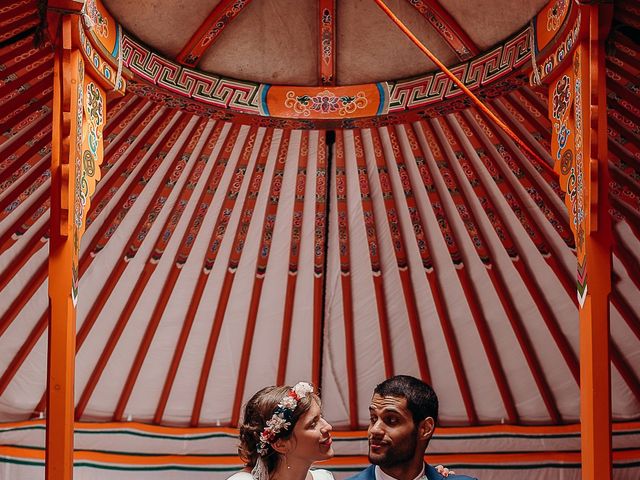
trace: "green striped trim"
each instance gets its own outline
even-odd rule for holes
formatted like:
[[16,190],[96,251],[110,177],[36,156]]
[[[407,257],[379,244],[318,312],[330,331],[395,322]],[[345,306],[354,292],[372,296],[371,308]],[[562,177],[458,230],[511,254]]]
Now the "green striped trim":
[[[238,471],[239,466],[193,466],[171,465],[147,466],[130,466],[112,465],[101,463],[95,463],[83,461],[74,462],[74,468],[93,468],[105,470],[122,471],[203,471],[231,472]],[[572,469],[581,469],[580,463],[545,462],[546,463],[518,464],[503,465],[497,464],[463,463],[450,463],[448,468],[457,469],[508,470]],[[44,467],[44,462],[39,462],[22,460],[6,457],[0,457],[0,463],[14,464],[27,466]],[[356,472],[362,470],[363,466],[345,467],[338,467],[324,466],[324,468],[333,472]],[[619,462],[613,464],[613,469],[623,469],[640,467],[640,461],[633,461],[628,463]]]

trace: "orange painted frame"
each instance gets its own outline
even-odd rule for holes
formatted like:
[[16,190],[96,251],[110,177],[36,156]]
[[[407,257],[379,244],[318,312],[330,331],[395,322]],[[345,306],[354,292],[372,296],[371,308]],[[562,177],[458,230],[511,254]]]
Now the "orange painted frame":
[[549,117],[554,125],[552,157],[556,159],[556,168],[559,172],[561,186],[567,193],[566,202],[575,237],[578,265],[577,280],[580,305],[580,352],[582,463],[582,476],[583,480],[611,479],[612,471],[610,352],[609,354],[609,295],[611,291],[611,246],[612,238],[611,221],[608,209],[607,186],[609,185],[605,78],[604,63],[604,40],[609,31],[612,13],[612,5],[597,4],[579,5],[582,17],[581,38],[571,60],[549,86]]

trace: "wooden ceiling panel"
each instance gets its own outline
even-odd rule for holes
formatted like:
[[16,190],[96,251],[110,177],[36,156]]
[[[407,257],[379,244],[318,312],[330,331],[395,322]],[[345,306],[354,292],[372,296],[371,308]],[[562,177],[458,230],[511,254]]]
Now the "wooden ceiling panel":
[[261,0],[252,2],[225,29],[223,33],[202,57],[198,68],[233,78],[277,84],[317,85],[317,57],[318,39],[317,0]]
[[170,58],[175,58],[211,11],[221,0],[186,0],[177,2],[172,0],[108,0],[103,3],[107,9],[126,31],[130,32],[140,40],[162,54]]
[[510,36],[506,32],[515,32],[527,24],[532,17],[536,14],[547,4],[549,0],[536,0],[496,2],[492,0],[445,0],[440,3],[475,43],[482,52]]

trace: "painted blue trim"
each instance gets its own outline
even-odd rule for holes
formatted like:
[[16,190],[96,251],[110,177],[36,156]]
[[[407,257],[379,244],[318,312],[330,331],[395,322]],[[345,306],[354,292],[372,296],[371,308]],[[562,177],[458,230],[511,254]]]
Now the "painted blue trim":
[[379,115],[378,116],[382,114],[384,110],[384,106],[386,102],[384,91],[384,87],[383,89],[381,82],[376,83],[376,84],[380,97],[378,109],[376,115]]
[[116,39],[113,51],[111,53],[112,56],[117,59],[117,55],[119,50],[119,45],[121,41],[122,34],[122,27],[118,24],[117,23],[116,34]]
[[271,85],[269,84],[264,84],[262,89],[261,96],[261,104],[262,114],[265,116],[271,116],[269,112],[268,106],[266,101],[266,97]]

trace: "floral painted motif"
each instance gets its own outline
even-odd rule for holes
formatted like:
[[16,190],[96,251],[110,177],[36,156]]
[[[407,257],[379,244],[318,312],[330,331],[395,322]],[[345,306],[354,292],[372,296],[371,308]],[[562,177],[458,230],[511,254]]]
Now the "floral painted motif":
[[90,27],[95,32],[106,39],[108,36],[108,20],[102,14],[98,9],[95,0],[87,0],[85,4],[86,14],[89,19],[91,23]]
[[547,16],[547,22],[546,27],[548,32],[555,31],[559,28],[568,7],[568,0],[557,0],[554,6],[548,11]]
[[337,96],[332,92],[327,89],[313,96],[306,95],[298,96],[292,91],[287,92],[285,103],[286,107],[292,109],[298,114],[305,116],[309,116],[313,113],[318,114],[332,114],[336,112],[341,116],[345,116],[351,114],[357,110],[366,107],[368,103],[365,93],[361,91],[354,96]]
[[556,85],[554,90],[552,102],[553,114],[553,119],[559,120],[563,117],[570,103],[571,97],[571,85],[569,76],[564,75]]

